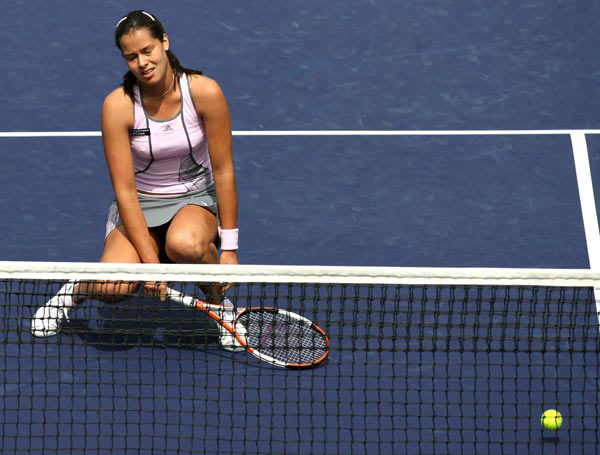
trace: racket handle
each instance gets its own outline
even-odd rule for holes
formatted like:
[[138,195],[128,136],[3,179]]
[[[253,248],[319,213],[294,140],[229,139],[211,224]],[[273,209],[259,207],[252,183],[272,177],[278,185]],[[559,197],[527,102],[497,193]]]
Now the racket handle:
[[185,295],[171,288],[167,288],[167,293],[169,298],[174,301],[184,305],[194,307],[194,298],[190,296]]

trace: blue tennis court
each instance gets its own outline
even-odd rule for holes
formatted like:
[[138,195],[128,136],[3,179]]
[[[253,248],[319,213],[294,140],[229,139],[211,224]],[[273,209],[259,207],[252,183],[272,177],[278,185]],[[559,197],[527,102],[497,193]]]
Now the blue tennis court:
[[[545,2],[434,0],[417,4],[403,0],[304,2],[232,1],[214,5],[183,0],[170,5],[151,0],[142,6],[160,17],[181,62],[219,81],[227,97],[232,115],[241,240],[240,261],[244,264],[345,266],[594,269],[600,268],[600,241],[596,216],[600,175],[600,115],[596,105],[600,73],[600,50],[595,42],[600,6],[589,0]],[[447,299],[418,296],[418,321],[398,302],[399,320],[386,320],[384,288],[376,288],[374,301],[362,295],[339,295],[332,296],[308,296],[307,312],[325,326],[337,344],[327,365],[309,372],[266,369],[246,357],[205,348],[216,337],[206,317],[139,298],[112,308],[93,303],[80,310],[58,346],[51,340],[36,341],[23,326],[39,296],[4,299],[2,422],[6,438],[4,453],[60,453],[266,453],[542,453],[597,453],[598,352],[585,347],[598,342],[597,316],[593,294],[582,296],[577,307],[553,295],[549,315],[541,312],[538,296],[509,295],[496,307],[485,289],[480,299],[491,318],[519,328],[508,336],[532,341],[540,332],[561,343],[577,339],[571,359],[531,343],[517,359],[497,346],[475,346],[462,353],[451,346],[453,326]],[[140,6],[138,2],[58,2],[15,2],[0,15],[0,36],[5,45],[0,92],[0,152],[5,170],[0,189],[4,196],[0,261],[96,262],[101,254],[107,213],[113,196],[99,134],[101,100],[121,82],[125,67],[112,38],[117,19]],[[538,430],[543,404],[566,407],[573,416],[558,440],[549,440]],[[411,325],[425,322],[423,336],[449,341],[442,346],[410,346]],[[356,315],[367,309],[377,312],[368,326]],[[503,393],[482,397],[485,388],[479,377]],[[285,401],[272,401],[271,391],[286,388]],[[434,335],[426,333],[430,316],[441,324]],[[216,418],[222,424],[216,434],[202,433]],[[506,323],[515,308],[531,315]],[[251,400],[241,420],[235,412],[244,400]],[[377,394],[370,393],[373,373],[381,380]],[[112,403],[95,402],[93,397],[112,394]],[[376,325],[385,337],[370,343]],[[309,402],[301,395],[308,387],[315,393]],[[452,419],[459,404],[463,406],[459,423]],[[142,321],[150,311],[160,322]],[[107,327],[116,328],[120,336],[106,335]],[[354,335],[358,346],[343,346]],[[568,393],[567,377],[577,392]]]

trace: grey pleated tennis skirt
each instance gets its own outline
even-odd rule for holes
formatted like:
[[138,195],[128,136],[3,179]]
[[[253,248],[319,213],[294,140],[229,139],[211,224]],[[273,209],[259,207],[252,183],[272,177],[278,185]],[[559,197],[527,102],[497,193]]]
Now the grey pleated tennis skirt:
[[[202,191],[189,194],[178,195],[173,197],[154,197],[146,195],[138,194],[138,198],[148,227],[155,227],[163,225],[171,221],[178,211],[182,208],[188,205],[197,205],[205,208],[217,216],[217,206],[216,191],[213,183],[208,189]],[[117,207],[116,200],[110,205],[108,218],[106,223],[105,238],[115,229],[122,224]]]

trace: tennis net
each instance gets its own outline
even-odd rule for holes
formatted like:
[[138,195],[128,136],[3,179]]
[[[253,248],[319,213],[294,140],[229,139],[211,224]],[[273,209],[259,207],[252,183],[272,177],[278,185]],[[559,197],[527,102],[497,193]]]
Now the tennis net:
[[[453,454],[599,453],[598,423],[600,397],[599,326],[594,288],[600,286],[600,274],[585,270],[443,269],[244,266],[210,266],[0,262],[1,335],[0,354],[0,453],[65,454]],[[226,293],[237,308],[269,306],[290,310],[320,325],[329,338],[330,350],[325,362],[312,369],[280,369],[244,352],[230,352],[218,347],[219,329],[204,312],[136,293],[126,300],[109,306],[90,299],[73,309],[57,336],[37,337],[30,333],[31,320],[36,310],[57,292],[66,279],[89,281],[140,282],[164,280],[181,293],[203,297],[200,283],[235,283]],[[555,432],[543,430],[539,418],[545,409],[558,409],[565,421]]]

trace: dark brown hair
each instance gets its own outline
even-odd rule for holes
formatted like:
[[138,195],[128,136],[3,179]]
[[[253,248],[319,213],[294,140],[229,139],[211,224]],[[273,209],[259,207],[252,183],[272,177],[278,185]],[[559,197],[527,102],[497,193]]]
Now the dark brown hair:
[[[147,28],[152,36],[163,43],[165,32],[164,27],[155,15],[141,10],[137,10],[129,13],[118,22],[115,32],[115,44],[122,52],[120,41],[122,36],[136,29]],[[183,67],[175,55],[171,50],[167,50],[166,52],[171,67],[177,80],[183,74],[203,74],[200,71]],[[134,88],[138,78],[129,70],[123,77],[122,85],[126,94],[135,102],[135,95]]]

